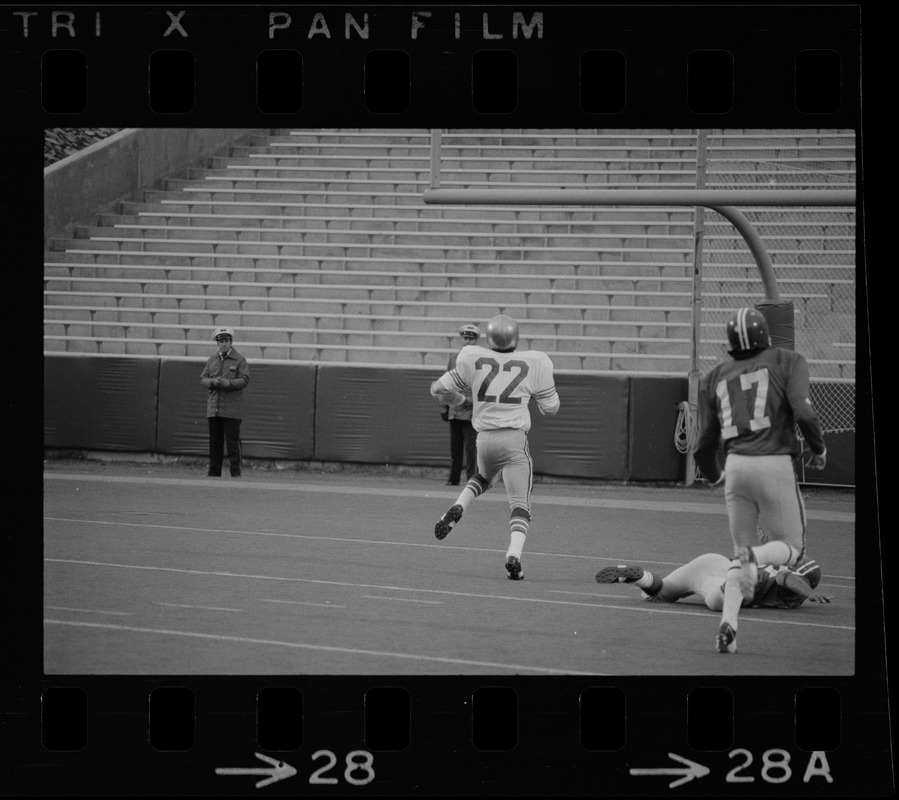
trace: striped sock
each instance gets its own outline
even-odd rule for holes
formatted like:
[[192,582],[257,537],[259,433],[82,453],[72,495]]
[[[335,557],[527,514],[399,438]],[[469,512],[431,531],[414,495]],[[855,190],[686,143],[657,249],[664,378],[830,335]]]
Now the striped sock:
[[655,575],[648,570],[644,570],[643,576],[635,582],[636,586],[642,589],[647,595],[652,596],[657,595],[661,589],[663,584],[662,578]]
[[529,529],[529,521],[522,517],[517,516],[510,518],[510,544],[506,555],[513,555],[520,559],[522,555],[524,545]]
[[726,576],[724,590],[724,597],[721,622],[730,624],[735,632],[738,626],[737,619],[743,600],[740,585],[741,568],[739,561],[732,561]]
[[467,482],[456,501],[456,504],[461,505],[463,510],[467,510],[469,506],[475,499],[488,490],[489,486],[486,480],[480,474],[476,474]]

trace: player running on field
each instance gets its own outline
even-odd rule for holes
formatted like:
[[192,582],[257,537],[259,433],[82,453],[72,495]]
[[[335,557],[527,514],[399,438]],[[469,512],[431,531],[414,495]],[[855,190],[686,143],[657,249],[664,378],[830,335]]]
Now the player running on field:
[[533,465],[528,446],[528,434],[531,424],[528,404],[533,397],[541,414],[555,415],[560,408],[560,400],[555,387],[552,362],[546,354],[538,350],[517,351],[519,332],[518,323],[509,316],[499,315],[490,320],[486,329],[487,348],[476,345],[464,347],[459,353],[455,368],[448,371],[431,385],[431,393],[440,403],[456,405],[464,401],[463,392],[470,389],[473,401],[472,423],[477,433],[477,453],[478,471],[467,483],[455,502],[435,525],[435,536],[442,540],[459,521],[473,500],[485,492],[501,477],[507,494],[510,510],[510,540],[505,564],[509,579],[523,580],[521,560],[523,548],[531,523],[531,495],[533,479]]
[[[638,566],[619,565],[605,568],[596,573],[595,579],[599,583],[630,583],[640,589],[644,599],[652,601],[673,602],[693,596],[701,597],[707,607],[714,611],[722,611],[724,603],[724,585],[732,561],[722,554],[706,553],[677,568],[663,578]],[[833,598],[816,590],[823,576],[819,565],[814,560],[806,560],[794,567],[764,565],[759,566],[757,582],[750,599],[741,598],[743,607],[756,607],[794,609],[808,601],[828,604]]]
[[[725,328],[732,358],[715,366],[700,382],[698,402],[699,428],[694,460],[704,476],[714,485],[724,479],[724,490],[735,557],[728,571],[716,647],[719,653],[735,653],[738,613],[743,601],[752,598],[757,583],[758,563],[791,566],[802,560],[805,549],[806,512],[794,470],[793,458],[801,455],[801,446],[795,431],[797,424],[813,454],[808,466],[822,470],[826,463],[826,449],[820,420],[809,398],[809,369],[804,356],[786,349],[771,347],[768,324],[761,311],[747,307],[734,312]],[[759,526],[765,530],[769,541],[760,543],[757,533]],[[720,463],[719,452],[724,449],[724,466]]]

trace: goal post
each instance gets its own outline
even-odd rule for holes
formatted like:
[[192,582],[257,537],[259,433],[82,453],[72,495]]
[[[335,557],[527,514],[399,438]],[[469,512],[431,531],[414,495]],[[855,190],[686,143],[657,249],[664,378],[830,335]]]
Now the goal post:
[[[764,292],[764,300],[753,304],[769,319],[773,345],[794,349],[794,304],[782,296],[772,261],[762,237],[743,209],[758,211],[790,209],[816,210],[827,208],[856,208],[856,192],[854,188],[835,187],[822,189],[734,188],[669,188],[657,186],[638,188],[448,188],[442,184],[441,165],[442,136],[440,131],[431,131],[430,185],[423,191],[423,202],[428,205],[583,207],[689,207],[695,210],[698,222],[694,237],[694,338],[688,384],[688,413],[696,407],[700,374],[701,318],[704,310],[701,290],[703,209],[709,209],[728,221],[741,236],[751,256]],[[854,428],[854,378],[832,380],[834,391],[836,409],[830,414],[836,421],[824,429],[847,430]],[[686,480],[689,485],[695,479],[695,469],[690,448],[684,448],[687,457]]]

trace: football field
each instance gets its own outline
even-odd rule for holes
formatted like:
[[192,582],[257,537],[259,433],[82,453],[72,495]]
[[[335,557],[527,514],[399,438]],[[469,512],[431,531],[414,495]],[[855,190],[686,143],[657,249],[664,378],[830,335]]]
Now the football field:
[[477,500],[444,541],[434,539],[434,524],[459,493],[433,477],[246,469],[242,480],[205,478],[202,467],[48,461],[44,469],[43,572],[44,671],[49,675],[638,675],[852,675],[855,667],[855,506],[852,493],[816,492],[807,497],[809,555],[823,566],[822,590],[834,598],[830,605],[807,603],[795,610],[743,609],[735,657],[714,651],[719,615],[697,602],[647,603],[634,586],[596,584],[594,574],[609,564],[637,564],[663,575],[704,552],[731,552],[722,490],[703,486],[667,488],[543,482],[534,485],[532,525],[522,559],[524,581],[509,581],[503,565],[508,538],[508,504],[501,484]]

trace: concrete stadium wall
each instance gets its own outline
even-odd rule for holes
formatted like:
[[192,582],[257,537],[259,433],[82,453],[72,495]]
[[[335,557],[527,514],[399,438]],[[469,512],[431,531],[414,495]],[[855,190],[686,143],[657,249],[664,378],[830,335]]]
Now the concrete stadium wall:
[[[386,368],[328,364],[250,364],[250,384],[244,395],[243,448],[247,458],[436,467],[448,467],[449,429],[439,416],[439,406],[429,397],[428,386],[440,373],[432,369]],[[206,395],[200,383],[203,360],[46,355],[44,369],[44,447],[58,449],[205,456],[207,452]],[[684,482],[685,459],[674,444],[679,405],[687,396],[687,378],[563,374],[555,376],[564,409],[551,419],[533,411],[530,447],[537,475],[621,481]],[[807,483],[854,486],[854,434],[828,436],[828,469],[803,476]]]
[[173,176],[188,166],[214,154],[253,129],[196,129],[140,128],[121,131],[44,169],[44,223],[45,240],[63,234],[72,224],[89,222],[91,216],[124,200],[137,199],[139,190],[149,188],[164,178]]

